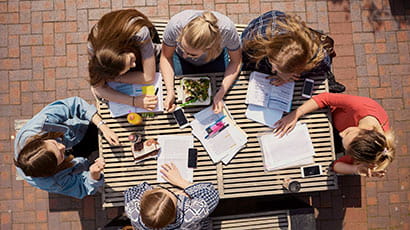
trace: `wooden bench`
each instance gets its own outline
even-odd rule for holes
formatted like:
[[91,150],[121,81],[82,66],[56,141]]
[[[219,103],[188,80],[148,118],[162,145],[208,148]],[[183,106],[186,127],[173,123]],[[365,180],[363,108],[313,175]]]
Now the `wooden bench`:
[[[244,102],[248,84],[249,72],[242,72],[224,99],[226,105],[237,123],[248,135],[248,142],[246,147],[240,151],[228,165],[214,164],[200,142],[195,138],[194,147],[198,149],[198,166],[194,171],[194,182],[211,182],[216,186],[222,199],[227,198],[246,197],[288,193],[282,187],[283,177],[289,177],[297,180],[302,184],[301,192],[323,191],[337,188],[337,176],[329,169],[331,162],[335,159],[332,128],[329,118],[329,111],[325,109],[316,111],[302,117],[301,121],[307,123],[315,151],[314,162],[322,166],[324,175],[311,178],[302,178],[299,167],[290,168],[282,170],[268,172],[264,171],[262,156],[257,138],[258,133],[272,130],[267,127],[246,118],[245,113],[247,106]],[[110,207],[123,206],[123,191],[144,181],[152,184],[156,184],[157,163],[155,159],[145,161],[138,165],[134,163],[129,143],[127,138],[130,133],[136,131],[143,134],[147,138],[155,138],[159,135],[191,135],[191,128],[179,129],[171,114],[160,113],[151,118],[146,118],[142,127],[129,124],[125,117],[115,118],[111,117],[106,103],[97,100],[97,108],[103,119],[120,137],[122,147],[112,147],[100,134],[99,139],[100,154],[106,160],[104,190],[102,198],[104,207]],[[295,109],[307,100],[301,96],[303,81],[296,81],[292,109]],[[316,94],[328,91],[325,76],[314,76],[315,84],[314,89]],[[217,89],[221,84],[223,78],[221,74],[211,74],[213,89]],[[205,107],[185,108],[186,115],[189,120],[193,120],[193,115]],[[161,37],[167,21],[153,21]],[[243,32],[244,25],[237,25],[239,33]],[[175,85],[180,84],[177,79]],[[167,91],[164,90],[164,98]]]

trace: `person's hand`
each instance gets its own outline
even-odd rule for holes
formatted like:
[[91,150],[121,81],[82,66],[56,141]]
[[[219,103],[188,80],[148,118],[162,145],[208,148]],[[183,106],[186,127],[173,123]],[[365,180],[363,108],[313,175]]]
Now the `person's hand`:
[[216,95],[215,96],[213,102],[213,112],[216,114],[220,113],[221,112],[222,112],[224,105],[224,101],[223,103],[222,97],[220,97]]
[[99,129],[100,129],[103,134],[103,135],[107,141],[108,141],[110,145],[118,146],[120,143],[118,135],[114,132],[107,126],[105,125],[101,125]]
[[105,163],[103,158],[100,157],[95,160],[95,161],[89,168],[90,174],[92,179],[97,180],[99,180],[101,176],[101,172],[102,172],[105,166]]
[[383,178],[387,172],[387,170],[383,170],[375,171],[372,170],[371,172],[371,176],[374,177]]
[[296,115],[296,110],[293,111],[275,123],[274,126],[275,127],[273,131],[275,135],[279,135],[277,136],[282,137],[286,134],[292,131],[294,128],[298,119],[298,118]]
[[157,106],[158,100],[157,96],[151,95],[139,95],[141,96],[136,96],[135,101],[135,103],[134,101],[136,107],[143,108],[147,110],[153,110]]
[[175,110],[176,106],[174,103],[175,101],[175,94],[173,93],[168,93],[166,97],[164,103],[164,107],[165,111],[169,112],[173,112]]
[[173,162],[169,164],[166,164],[162,165],[162,169],[160,171],[163,175],[162,177],[167,181],[172,184],[179,187],[184,189],[190,185],[190,183],[181,176],[178,169]]
[[359,164],[355,165],[355,170],[357,175],[368,177],[376,177],[380,178],[384,177],[387,171],[385,170],[383,170],[375,171],[366,165],[364,164]]
[[272,75],[274,76],[269,76],[265,78],[268,79],[273,79],[270,82],[270,84],[277,86],[283,85],[283,84],[294,81],[299,80],[300,80],[300,77],[297,75],[292,75],[284,77],[282,77],[278,75]]

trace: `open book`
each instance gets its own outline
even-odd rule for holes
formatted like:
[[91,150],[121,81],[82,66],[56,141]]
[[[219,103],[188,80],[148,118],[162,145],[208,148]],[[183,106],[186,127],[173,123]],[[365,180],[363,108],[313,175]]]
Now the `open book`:
[[238,151],[242,149],[247,142],[247,134],[236,124],[225,105],[222,112],[218,114],[215,114],[210,106],[194,115],[195,119],[191,122],[192,132],[201,142],[205,149],[208,153],[214,163],[221,161],[225,164],[228,164]]
[[155,76],[154,82],[152,85],[146,84],[130,84],[115,82],[108,82],[108,86],[109,86],[115,90],[131,96],[139,96],[144,94],[147,95],[158,95],[158,103],[156,108],[152,111],[141,108],[134,107],[129,105],[117,103],[115,102],[109,101],[109,106],[110,112],[112,117],[118,117],[127,114],[131,112],[139,113],[150,112],[163,112],[163,96],[162,79],[162,75],[157,72]]
[[246,99],[245,103],[252,104],[264,107],[271,109],[274,109],[286,112],[290,112],[292,101],[295,82],[290,82],[286,83],[280,86],[275,86],[270,84],[271,79],[266,79],[269,75],[257,72],[251,72],[250,76]]
[[264,164],[265,170],[269,171],[276,170],[308,164],[314,163],[313,157],[314,153],[313,145],[306,124],[297,123],[294,129],[288,134],[280,138],[272,133],[266,134],[258,137],[259,141],[263,154]]

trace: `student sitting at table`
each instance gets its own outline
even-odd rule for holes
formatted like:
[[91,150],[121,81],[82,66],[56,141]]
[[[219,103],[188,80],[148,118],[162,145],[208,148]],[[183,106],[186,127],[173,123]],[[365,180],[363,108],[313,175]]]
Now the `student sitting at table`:
[[127,189],[124,194],[125,198],[125,210],[134,228],[139,230],[154,229],[162,229],[166,230],[171,229],[192,230],[203,229],[208,223],[206,218],[216,207],[219,201],[219,196],[212,183],[200,183],[192,184],[182,178],[178,170],[175,165],[171,163],[162,166],[161,172],[164,178],[170,183],[184,190],[176,193],[171,190],[161,187],[155,188],[145,182],[137,186]]
[[40,189],[53,193],[57,193],[81,199],[83,196],[94,194],[104,181],[104,177],[101,173],[104,168],[104,160],[100,157],[91,165],[85,157],[89,156],[93,151],[98,150],[97,134],[99,129],[110,144],[115,145],[119,144],[118,136],[105,124],[97,113],[96,108],[90,105],[78,96],[56,101],[46,106],[20,129],[15,140],[15,155],[14,162],[17,167],[17,173],[22,177],[31,185]]
[[133,84],[150,84],[155,80],[156,64],[156,46],[159,50],[159,43],[157,46],[152,42],[160,43],[158,35],[153,25],[145,15],[133,9],[115,11],[105,14],[92,28],[88,38],[89,70],[90,82],[93,93],[99,97],[111,101],[151,110],[155,108],[157,104],[157,97],[145,95],[137,96],[130,96],[117,91],[108,86],[107,82],[113,81],[117,82]]
[[241,62],[241,54],[240,39],[233,22],[227,17],[217,12],[213,12],[198,10],[185,10],[172,17],[164,30],[162,50],[160,61],[160,66],[164,79],[167,91],[167,96],[164,102],[164,108],[168,111],[173,111],[175,107],[174,75],[192,74],[201,73],[224,72],[224,79],[221,87],[214,97],[213,102],[214,112],[218,113],[222,111],[223,103],[222,99],[236,78],[240,70]]
[[243,32],[241,36],[243,48],[243,70],[256,71],[272,75],[272,79],[271,83],[278,86],[290,81],[297,80],[301,77],[307,77],[311,74],[325,74],[329,81],[329,87],[331,92],[343,92],[346,87],[335,81],[334,76],[330,70],[332,57],[336,55],[333,50],[333,44],[327,44],[326,47],[330,53],[326,52],[321,36],[306,26],[305,22],[301,21],[298,17],[286,15],[282,12],[273,10],[265,13],[258,17],[252,20]]
[[305,114],[309,113],[326,106],[330,107],[332,114],[332,119],[334,127],[339,131],[342,138],[342,142],[346,155],[335,161],[333,165],[333,169],[336,173],[345,174],[357,174],[370,177],[374,176],[379,177],[384,177],[387,166],[394,160],[395,146],[394,137],[389,127],[388,117],[386,111],[375,101],[366,97],[327,93],[322,93],[305,102],[304,104],[275,123],[276,128],[274,130],[275,133],[282,136],[293,129],[298,119]]

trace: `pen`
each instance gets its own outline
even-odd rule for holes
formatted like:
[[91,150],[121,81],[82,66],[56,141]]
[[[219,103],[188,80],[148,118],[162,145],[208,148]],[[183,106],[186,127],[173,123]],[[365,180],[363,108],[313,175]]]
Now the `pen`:
[[206,139],[212,137],[216,136],[218,134],[223,131],[223,130],[229,126],[229,123],[227,124],[216,132],[212,134],[207,136],[206,138],[205,136]]
[[156,88],[154,96],[155,95],[156,96],[159,90],[159,88]]
[[219,118],[206,128],[206,130],[210,128],[226,117],[226,115],[224,115]]

